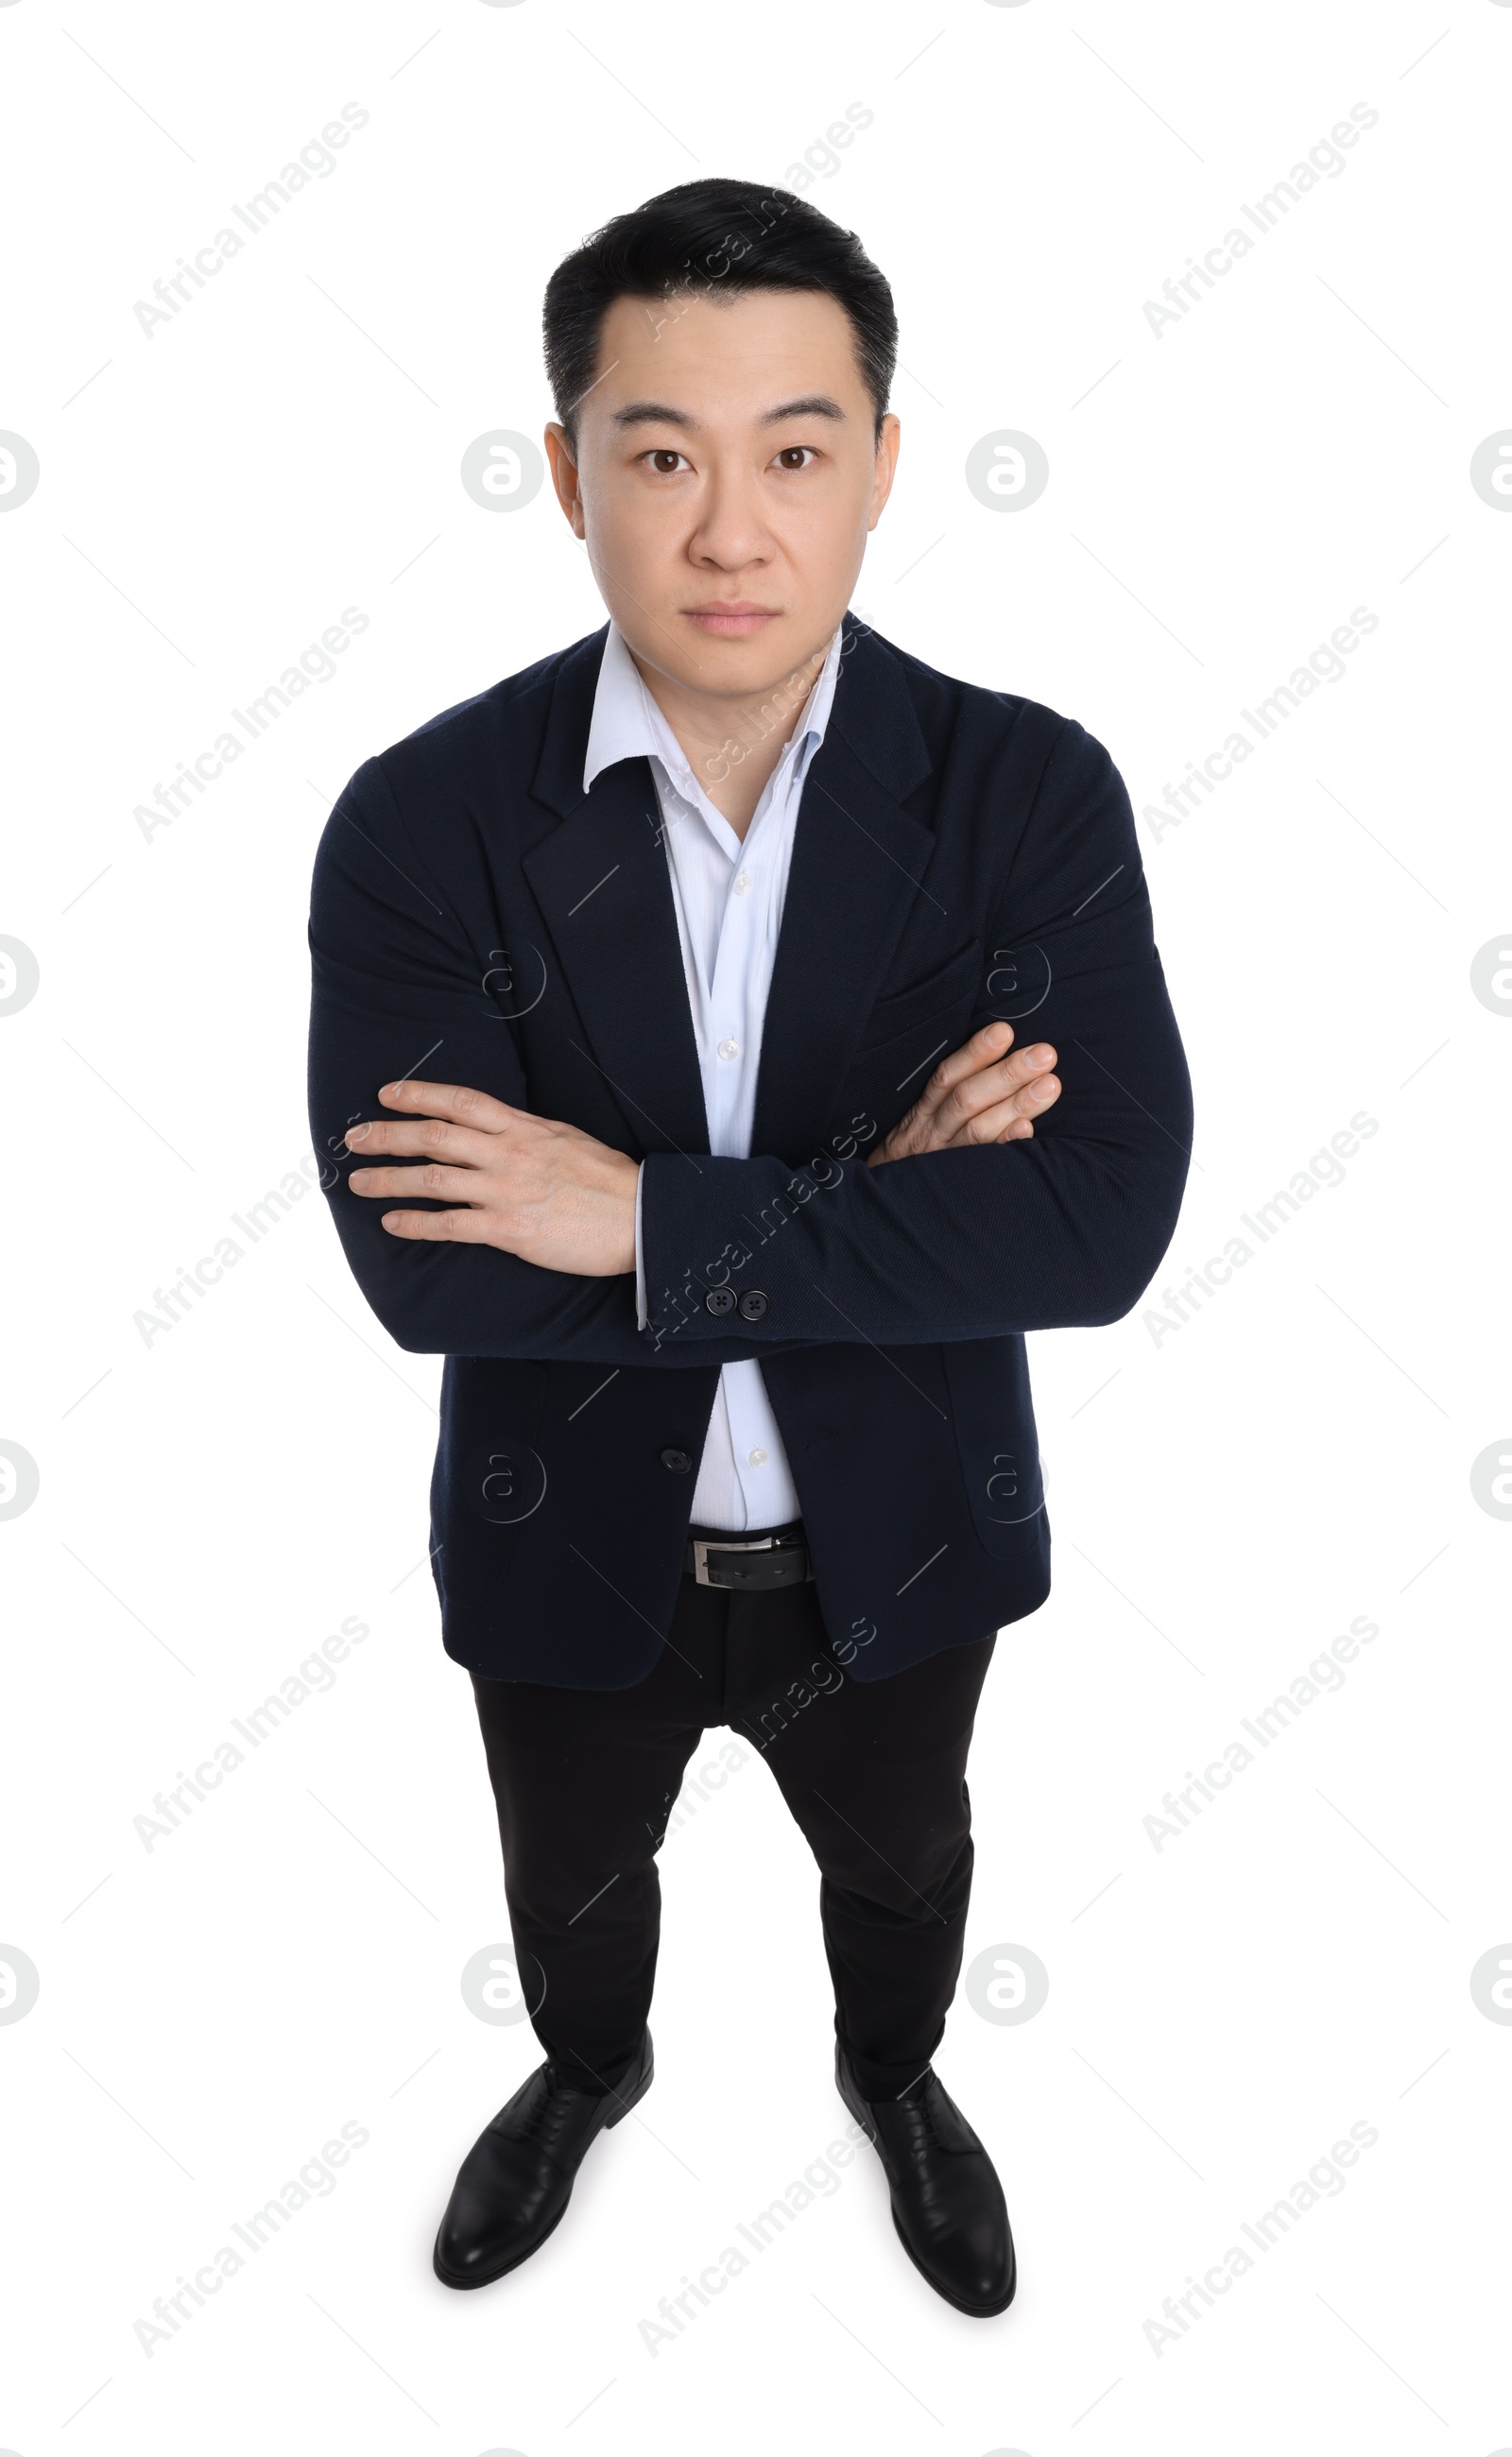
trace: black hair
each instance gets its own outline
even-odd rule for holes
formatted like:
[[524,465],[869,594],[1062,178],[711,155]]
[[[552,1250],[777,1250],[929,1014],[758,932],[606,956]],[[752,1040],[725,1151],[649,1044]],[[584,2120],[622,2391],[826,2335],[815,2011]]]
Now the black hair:
[[735,178],[706,177],[663,192],[605,223],[557,266],[547,284],[543,313],[545,361],[558,419],[575,451],[577,406],[595,380],[604,314],[618,297],[671,300],[680,294],[718,297],[766,288],[829,293],[849,318],[861,374],[872,402],[877,434],[886,412],[897,353],[898,324],[889,284],[865,253],[859,239],[791,191]]

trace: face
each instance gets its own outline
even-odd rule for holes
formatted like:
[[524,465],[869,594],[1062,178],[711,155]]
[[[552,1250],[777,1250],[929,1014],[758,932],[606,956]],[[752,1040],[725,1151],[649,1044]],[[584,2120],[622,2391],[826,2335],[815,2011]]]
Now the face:
[[559,499],[586,548],[603,600],[640,662],[665,676],[681,696],[717,701],[757,697],[795,674],[827,646],[850,599],[866,544],[890,491],[900,432],[890,414],[877,442],[872,403],[860,373],[849,319],[828,295],[770,290],[712,299],[615,299],[604,318],[596,382],[580,407],[575,465],[561,425],[549,425],[546,442]]

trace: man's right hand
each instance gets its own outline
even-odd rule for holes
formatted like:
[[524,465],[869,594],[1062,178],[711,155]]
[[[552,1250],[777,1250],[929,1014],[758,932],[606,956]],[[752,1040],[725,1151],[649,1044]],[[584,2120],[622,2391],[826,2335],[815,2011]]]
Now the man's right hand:
[[917,1102],[867,1159],[868,1166],[949,1148],[1025,1139],[1033,1134],[1033,1118],[1052,1105],[1063,1088],[1052,1072],[1057,1052],[1048,1043],[1035,1043],[1021,1051],[1011,1051],[1012,1026],[1001,1021],[985,1025],[934,1069]]

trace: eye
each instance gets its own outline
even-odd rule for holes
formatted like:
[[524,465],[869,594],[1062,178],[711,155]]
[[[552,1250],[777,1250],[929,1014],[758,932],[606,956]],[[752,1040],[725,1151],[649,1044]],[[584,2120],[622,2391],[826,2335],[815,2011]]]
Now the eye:
[[651,464],[654,474],[663,475],[676,474],[674,470],[664,465],[685,460],[684,456],[672,447],[656,447],[640,458]]
[[810,460],[817,457],[814,447],[796,445],[782,448],[776,456],[777,465],[793,472],[809,465],[801,456],[808,455]]

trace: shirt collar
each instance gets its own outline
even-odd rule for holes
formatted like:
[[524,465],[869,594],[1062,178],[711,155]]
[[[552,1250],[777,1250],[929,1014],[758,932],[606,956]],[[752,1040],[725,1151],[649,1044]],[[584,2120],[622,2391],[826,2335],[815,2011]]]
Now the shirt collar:
[[[647,688],[618,625],[611,618],[593,702],[585,761],[584,792],[590,792],[598,774],[615,762],[636,755],[658,755],[680,791],[695,784],[679,743]],[[833,704],[843,635],[838,626],[826,658],[781,757],[802,766],[823,740]]]

